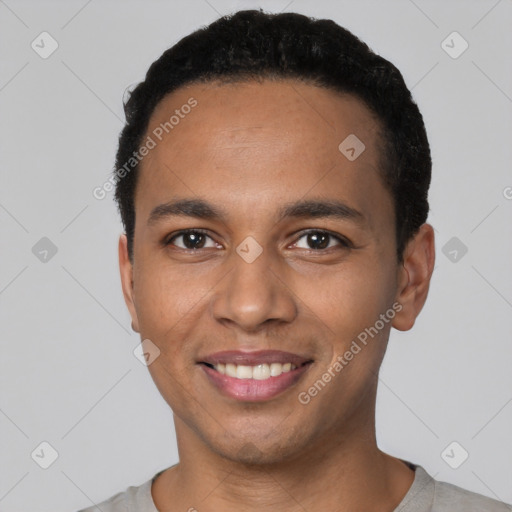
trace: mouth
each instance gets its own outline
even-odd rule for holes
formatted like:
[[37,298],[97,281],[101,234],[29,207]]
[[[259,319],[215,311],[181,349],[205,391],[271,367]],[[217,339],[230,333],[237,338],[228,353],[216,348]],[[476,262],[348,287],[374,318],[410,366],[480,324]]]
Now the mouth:
[[224,395],[238,400],[251,401],[261,401],[273,398],[287,390],[299,380],[312,364],[314,360],[290,353],[279,351],[262,351],[254,352],[226,351],[210,355],[198,362],[211,383]]

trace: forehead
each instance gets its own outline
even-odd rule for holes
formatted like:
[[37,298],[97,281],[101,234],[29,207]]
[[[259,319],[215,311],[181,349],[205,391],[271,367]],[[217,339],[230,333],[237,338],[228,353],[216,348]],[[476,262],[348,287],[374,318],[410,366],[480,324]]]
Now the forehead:
[[137,215],[148,215],[155,203],[163,203],[171,196],[200,196],[220,205],[236,204],[243,197],[247,213],[271,209],[274,202],[287,202],[309,194],[351,197],[363,207],[375,200],[374,193],[379,190],[385,194],[378,170],[381,156],[380,149],[379,123],[365,105],[353,96],[291,80],[223,84],[213,83],[189,85],[167,95],[157,106],[151,117],[146,135],[154,141],[155,146],[142,162],[136,197]]
[[[149,121],[148,133],[156,132],[154,136],[179,149],[184,138],[194,132],[198,136],[206,135],[212,143],[231,141],[240,144],[245,137],[257,144],[257,139],[277,130],[281,131],[280,137],[272,141],[277,145],[286,142],[290,135],[307,138],[313,147],[315,141],[341,137],[349,130],[372,145],[378,134],[380,123],[360,99],[352,95],[288,79],[272,80],[226,83],[212,82],[189,85],[165,96],[156,107]],[[370,161],[369,154],[374,152],[371,147],[364,160]],[[188,108],[191,102],[198,103],[194,108]]]

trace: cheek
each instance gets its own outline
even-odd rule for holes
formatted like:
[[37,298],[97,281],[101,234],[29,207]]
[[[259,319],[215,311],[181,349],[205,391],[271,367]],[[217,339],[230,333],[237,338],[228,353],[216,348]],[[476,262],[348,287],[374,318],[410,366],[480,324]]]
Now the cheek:
[[145,319],[160,320],[156,325],[170,323],[184,317],[188,312],[193,310],[194,305],[200,300],[202,288],[207,288],[204,280],[197,276],[197,269],[186,269],[182,266],[168,261],[158,255],[150,256],[140,259],[140,271],[137,275],[138,280],[136,298]]
[[185,384],[190,378],[190,372],[194,370],[195,362],[191,338],[199,318],[204,312],[204,303],[201,299],[205,293],[196,281],[188,279],[178,272],[165,269],[162,265],[156,266],[146,265],[144,272],[141,272],[137,297],[137,306],[141,335],[142,339],[150,339],[160,350],[159,356],[148,368],[152,378],[163,397],[172,408],[178,410],[186,410],[188,393],[183,392]]
[[136,304],[141,336],[149,339],[159,346],[160,350],[171,356],[182,350],[188,336],[189,328],[196,323],[196,319],[204,307],[208,287],[199,284],[197,280],[191,279],[176,270],[171,270],[161,266],[146,264],[143,271],[139,272],[136,293]]
[[358,386],[364,381],[368,381],[369,373],[377,373],[385,353],[388,338],[395,311],[392,307],[394,292],[392,275],[389,270],[376,265],[373,272],[369,270],[365,279],[359,279],[353,289],[352,297],[348,299],[347,312],[340,320],[340,329],[344,328],[343,322],[346,322],[347,328],[342,339],[336,344],[336,353],[342,357],[343,371],[346,375],[350,375],[351,385]]
[[302,300],[307,310],[311,310],[319,320],[328,328],[328,332],[342,343],[352,339],[367,327],[373,325],[380,315],[388,309],[394,296],[393,277],[390,271],[376,261],[371,261],[367,258],[360,258],[360,261],[337,267],[315,275],[314,279],[301,279],[301,283],[298,287],[297,294]]

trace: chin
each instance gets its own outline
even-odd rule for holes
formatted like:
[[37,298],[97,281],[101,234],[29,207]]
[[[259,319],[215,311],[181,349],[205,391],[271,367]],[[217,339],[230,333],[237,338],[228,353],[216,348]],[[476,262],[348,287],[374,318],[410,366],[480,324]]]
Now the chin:
[[302,451],[299,446],[290,444],[290,438],[284,439],[275,439],[271,440],[267,439],[250,440],[246,439],[233,439],[232,437],[222,446],[211,446],[211,449],[221,456],[231,461],[246,465],[257,466],[263,466],[274,465],[282,463],[297,456]]

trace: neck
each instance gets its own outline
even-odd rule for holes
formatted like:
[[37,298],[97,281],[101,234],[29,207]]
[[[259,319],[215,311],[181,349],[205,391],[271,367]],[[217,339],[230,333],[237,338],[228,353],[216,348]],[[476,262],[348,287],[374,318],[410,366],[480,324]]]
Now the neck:
[[356,510],[392,512],[407,492],[414,478],[414,472],[402,462],[380,451],[375,443],[374,408],[360,408],[363,414],[356,415],[344,427],[309,443],[294,455],[270,464],[242,464],[222,456],[207,447],[201,438],[176,416],[175,420],[180,460],[178,465],[166,471],[153,485],[153,499],[160,510],[175,510],[220,511],[227,512],[243,510],[249,512],[263,509],[290,512],[309,510],[334,510],[344,512]]

